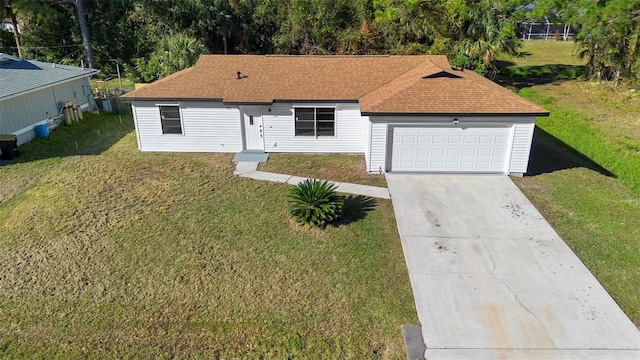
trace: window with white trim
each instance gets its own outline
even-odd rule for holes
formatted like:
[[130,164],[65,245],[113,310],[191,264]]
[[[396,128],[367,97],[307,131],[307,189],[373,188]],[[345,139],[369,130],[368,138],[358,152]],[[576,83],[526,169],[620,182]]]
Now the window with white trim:
[[295,108],[295,136],[312,136],[316,137],[323,136],[335,136],[335,108]]
[[159,106],[160,112],[162,131],[163,134],[182,134],[182,127],[179,106]]

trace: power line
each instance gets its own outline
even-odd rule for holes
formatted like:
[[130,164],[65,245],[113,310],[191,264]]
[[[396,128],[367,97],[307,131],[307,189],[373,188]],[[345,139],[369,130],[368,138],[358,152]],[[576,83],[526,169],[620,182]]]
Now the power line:
[[[68,45],[48,46],[21,46],[22,49],[47,49],[60,48],[79,47],[83,46],[83,44],[71,44],[73,45]],[[18,48],[14,46],[4,46],[5,48],[16,49]]]

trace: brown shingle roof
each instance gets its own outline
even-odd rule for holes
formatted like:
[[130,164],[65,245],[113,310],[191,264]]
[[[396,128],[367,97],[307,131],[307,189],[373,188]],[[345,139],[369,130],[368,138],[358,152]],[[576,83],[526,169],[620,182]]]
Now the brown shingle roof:
[[[229,103],[269,103],[286,100],[301,101],[315,100],[338,101],[359,101],[362,113],[424,114],[547,114],[545,110],[473,72],[452,70],[445,56],[303,56],[203,55],[194,67],[179,72],[125,95],[128,99],[188,99],[219,100]],[[237,71],[241,71],[242,78],[238,80]]]

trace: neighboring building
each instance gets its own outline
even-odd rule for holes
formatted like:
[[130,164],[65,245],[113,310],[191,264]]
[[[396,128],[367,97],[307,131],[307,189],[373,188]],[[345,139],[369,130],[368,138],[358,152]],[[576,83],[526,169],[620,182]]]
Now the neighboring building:
[[0,134],[13,134],[18,136],[18,145],[27,142],[35,136],[34,126],[40,124],[46,124],[48,120],[60,115],[64,102],[72,102],[79,105],[83,108],[94,108],[95,104],[90,85],[89,78],[99,71],[69,66],[22,59],[0,53]]
[[195,65],[123,96],[131,101],[139,149],[143,151],[207,152],[239,152],[243,150],[298,153],[345,153],[364,154],[368,172],[404,171],[524,174],[527,169],[536,116],[548,116],[547,111],[473,72],[452,69],[445,56],[296,56],[204,55]]

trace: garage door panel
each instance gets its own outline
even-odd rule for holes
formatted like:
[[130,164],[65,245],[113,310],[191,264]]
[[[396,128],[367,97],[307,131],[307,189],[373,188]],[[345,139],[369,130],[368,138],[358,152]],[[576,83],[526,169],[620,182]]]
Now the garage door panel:
[[433,139],[435,144],[443,144],[447,143],[447,136],[443,135],[436,135],[438,136],[434,136]]
[[482,172],[503,173],[507,172],[507,165],[511,135],[511,127],[448,127],[444,126],[434,127],[405,126],[407,127],[393,127],[393,141],[391,153],[391,171],[453,172]]
[[477,144],[478,142],[478,136],[472,135],[465,135],[464,138],[464,143],[467,144]]

